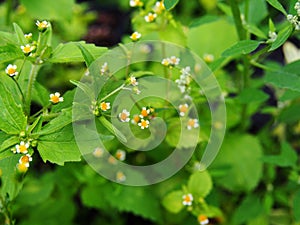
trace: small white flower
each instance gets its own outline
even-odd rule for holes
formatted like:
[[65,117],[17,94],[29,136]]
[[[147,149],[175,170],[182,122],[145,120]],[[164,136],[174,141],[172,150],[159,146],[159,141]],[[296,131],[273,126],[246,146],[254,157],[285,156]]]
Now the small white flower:
[[106,61],[101,67],[100,72],[101,75],[103,75],[109,71],[108,64]]
[[6,68],[5,70],[6,74],[12,77],[18,75],[18,72],[15,70],[17,70],[17,66],[15,65],[9,64]]
[[96,148],[95,149],[92,154],[95,156],[93,157],[100,158],[103,156],[104,152],[104,150],[102,148],[98,147]]
[[170,64],[174,66],[178,65],[180,61],[180,59],[174,56],[171,56],[169,59]]
[[138,83],[135,77],[134,76],[130,76],[129,80],[131,85],[136,86],[138,85]]
[[139,7],[143,6],[143,2],[142,2],[139,0],[130,0],[129,5],[132,7],[138,7],[139,5]]
[[28,149],[30,145],[29,142],[26,142],[26,143],[23,141],[21,141],[19,145],[18,143],[16,146],[16,152],[19,153],[25,154],[28,153]]
[[40,22],[41,21],[37,20],[36,24],[39,30],[42,31],[43,31],[48,28],[50,24],[49,23],[48,21],[44,20]]
[[100,104],[100,108],[102,111],[106,111],[110,109],[110,103],[108,102],[101,102]]
[[123,109],[121,113],[120,112],[118,116],[121,122],[129,122],[130,120],[129,116],[130,116],[129,110],[128,112],[126,109]]
[[200,225],[205,225],[209,223],[209,220],[207,216],[205,215],[199,215],[198,217],[198,221]]
[[141,119],[140,123],[138,123],[138,126],[142,127],[140,128],[143,129],[150,127],[149,126],[149,121],[147,120]]
[[116,180],[119,182],[124,182],[126,179],[126,177],[123,172],[119,171],[116,173]]
[[142,118],[147,117],[150,113],[150,109],[148,109],[145,107],[143,107],[140,113],[140,118]]
[[151,12],[147,14],[144,18],[146,22],[150,23],[154,21],[156,19],[157,15],[156,13],[151,13]]
[[29,167],[29,163],[32,161],[32,157],[28,154],[21,156],[21,158],[19,160],[19,164],[24,164],[26,168],[27,167],[28,168]]
[[50,100],[48,101],[50,101],[54,104],[56,104],[60,102],[63,102],[64,100],[64,98],[62,97],[60,97],[60,93],[58,92],[53,93],[55,94],[50,94]]
[[124,161],[126,157],[126,152],[122,150],[119,149],[119,151],[118,149],[115,155],[116,158],[121,161]]
[[187,195],[183,195],[182,200],[183,198],[182,204],[186,206],[191,206],[193,201],[193,197],[192,194],[185,194]]
[[132,41],[138,41],[141,37],[142,36],[139,32],[135,31],[136,32],[132,33],[130,37]]
[[24,34],[24,37],[29,40],[32,38],[32,33],[27,33],[29,34]]
[[158,14],[162,13],[163,10],[164,12],[165,8],[163,1],[157,1],[154,7],[153,6],[153,11]]
[[195,128],[199,127],[198,119],[189,119],[187,125],[187,129],[190,130],[193,128]]
[[19,47],[21,48],[24,54],[29,55],[35,48],[36,47],[29,45],[31,44],[27,44],[24,46]]
[[180,116],[185,116],[185,115],[188,110],[188,104],[184,103],[186,104],[180,104],[179,106]]

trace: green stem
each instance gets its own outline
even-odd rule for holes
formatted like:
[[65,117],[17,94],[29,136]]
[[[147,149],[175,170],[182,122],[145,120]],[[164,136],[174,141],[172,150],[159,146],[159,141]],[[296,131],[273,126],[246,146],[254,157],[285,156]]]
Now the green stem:
[[26,57],[25,55],[20,68],[19,74],[16,78],[16,80],[18,80],[20,75],[22,71],[27,58]]
[[266,71],[270,71],[274,72],[278,70],[273,68],[272,68],[259,63],[253,60],[249,62],[252,63],[250,64],[258,68],[262,69]]
[[11,77],[14,82],[16,85],[21,95],[23,104],[25,104],[25,98],[21,88],[19,84],[16,79],[13,78],[15,77]]
[[7,3],[6,8],[7,6],[6,11],[6,15],[5,22],[8,27],[11,23],[11,15],[13,4],[13,0],[7,0],[6,3]]
[[11,214],[10,210],[7,205],[4,199],[1,196],[0,201],[0,213],[2,213],[4,215],[5,219],[4,225],[11,225],[13,224],[12,213]]
[[102,102],[108,98],[116,93],[125,87],[125,84],[122,84],[122,85],[107,95],[101,99],[100,98],[100,102]]
[[28,117],[30,114],[30,108],[31,104],[32,92],[38,71],[40,66],[35,64],[33,64],[31,68],[30,75],[29,73],[29,78],[26,92],[25,101],[25,113]]
[[230,5],[231,9],[233,15],[236,28],[238,35],[240,40],[245,40],[246,38],[246,33],[243,26],[241,18],[241,15],[238,3],[236,0],[229,0]]

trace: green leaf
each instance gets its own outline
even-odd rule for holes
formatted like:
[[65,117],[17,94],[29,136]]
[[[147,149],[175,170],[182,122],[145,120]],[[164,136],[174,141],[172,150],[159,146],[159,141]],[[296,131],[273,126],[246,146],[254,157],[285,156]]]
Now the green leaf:
[[179,213],[181,211],[183,207],[182,200],[183,195],[184,195],[182,191],[174,191],[165,196],[162,202],[163,205],[169,212],[174,213]]
[[[142,216],[144,218],[159,222],[161,219],[161,210],[159,202],[156,198],[151,187],[141,187],[121,186],[117,185],[114,189],[112,193],[108,193],[103,196],[109,202],[112,207],[114,207],[120,211],[131,212],[136,215]],[[111,191],[111,187],[109,187]]]
[[283,6],[281,4],[278,0],[267,0],[268,3],[275,8],[281,12],[285,15],[287,15],[287,13]]
[[241,225],[239,224],[244,224],[249,221],[259,216],[263,213],[263,205],[261,202],[259,197],[254,195],[249,195],[239,204],[238,208],[234,212],[232,224]]
[[27,42],[24,36],[24,34],[22,30],[18,25],[19,24],[13,23],[15,33],[16,33],[18,39],[18,43],[21,45],[25,45]]
[[44,0],[31,0],[29,1],[25,0],[21,0],[21,4],[25,7],[29,14],[34,18],[53,20],[63,21],[64,20],[69,21],[72,17],[74,4],[74,0],[54,0],[50,1]]
[[85,186],[81,192],[81,195],[80,195],[82,203],[85,205],[83,206],[91,207],[99,209],[106,209],[108,204],[108,202],[102,197],[104,196],[99,195],[99,190],[103,190],[103,185],[94,185],[96,184],[92,185]]
[[70,80],[71,83],[75,85],[79,88],[88,96],[91,101],[95,100],[96,96],[95,98],[95,94],[91,87],[87,84],[79,81],[74,80]]
[[24,57],[24,55],[21,50],[21,49],[16,46],[12,44],[7,44],[3,46],[0,46],[0,63],[4,63],[8,62]]
[[79,48],[83,56],[87,67],[91,67],[90,66],[92,63],[93,61],[94,63],[95,59],[89,51],[90,50],[87,50],[84,46],[79,43],[77,43],[77,45]]
[[47,201],[51,194],[54,189],[54,177],[52,173],[47,173],[37,179],[33,177],[29,176],[26,180],[22,189],[16,200],[18,204],[22,204],[24,206],[35,206]]
[[210,192],[212,188],[213,185],[212,182],[210,175],[208,172],[209,171],[203,171],[201,172],[196,172],[191,175],[188,182],[188,189],[193,195],[194,196],[205,198]]
[[243,103],[241,104],[246,104],[255,102],[258,103],[262,103],[266,101],[269,97],[269,95],[268,95],[261,90],[260,90],[253,88],[246,88],[248,89],[244,89],[237,98],[238,102]]
[[17,45],[18,43],[18,41],[16,35],[12,33],[8,32],[0,31],[0,45],[5,44],[10,44]]
[[173,8],[178,4],[179,0],[164,0],[164,5],[166,9],[167,10],[171,10]]
[[[215,59],[219,58],[224,50],[225,50],[234,44],[238,41],[238,37],[236,32],[235,27],[232,22],[230,22],[224,18],[221,17],[219,20],[205,24],[203,24],[200,26],[194,27],[190,29],[187,35],[187,46],[190,48],[202,58],[205,54],[210,54],[214,55]],[[214,44],[210,44],[212,40],[214,40]],[[226,33],[226,36],[223,34]]]
[[262,175],[262,163],[261,159],[262,155],[262,149],[258,139],[254,137],[249,135],[235,134],[230,134],[230,136],[226,136],[224,140],[223,144],[216,158],[210,167],[212,170],[220,168],[228,167],[231,169],[228,169],[226,175],[215,180],[216,183],[230,191],[243,191],[247,192],[253,190],[257,185]]
[[37,82],[36,83],[35,81],[33,90],[32,95],[32,100],[44,107],[45,106],[49,105],[49,93],[47,89],[44,86]]
[[248,54],[255,50],[260,44],[260,42],[252,40],[243,40],[238,42],[226,50],[222,53],[222,56],[225,57],[242,54]]
[[295,103],[286,108],[281,111],[278,117],[278,121],[281,122],[289,124],[292,124],[298,122],[300,119],[300,105],[299,103]]
[[80,158],[81,154],[77,146],[73,133],[72,125],[68,125],[61,130],[57,132],[47,135],[41,136],[38,140],[38,146],[37,148],[44,162],[48,161],[60,165],[64,165],[65,162],[72,161],[80,161]]
[[246,30],[252,34],[256,35],[258,37],[262,38],[267,39],[267,37],[265,33],[256,26],[252,24],[248,24],[244,26]]
[[197,19],[196,19],[191,23],[190,28],[196,27],[201,25],[213,22],[218,20],[219,18],[218,16],[212,15],[206,15],[201,17]]
[[64,44],[59,44],[54,50],[52,56],[48,61],[54,63],[78,62],[84,62],[84,58],[80,50],[77,45],[78,43],[82,45],[83,47],[89,51],[94,58],[98,58],[99,57],[105,52],[106,52],[107,48],[101,47],[97,47],[93,44],[86,44],[86,43],[82,41],[80,42],[71,42]]
[[299,208],[300,202],[300,189],[298,189],[298,190],[295,194],[293,202],[293,209],[294,217],[297,222],[300,222],[300,212]]
[[16,155],[11,153],[12,155],[3,159],[0,160],[0,169],[2,173],[1,179],[2,183],[2,185],[0,191],[2,197],[6,196],[7,193],[9,195],[9,199],[12,200],[16,197],[20,190],[22,185],[16,178],[16,166],[19,160],[20,156],[21,155]]
[[16,145],[20,141],[18,136],[11,136],[11,137],[0,143],[2,143],[1,145],[0,152],[1,152],[7,149],[12,146]]
[[72,109],[70,108],[62,111],[62,113],[57,117],[52,120],[46,125],[42,128],[42,130],[34,134],[35,135],[39,135],[39,136],[51,134],[60,130],[71,123],[72,123]]
[[2,82],[0,84],[0,109],[1,107],[0,114],[0,130],[2,130],[8,134],[19,134],[20,132],[25,130],[27,121],[22,108],[19,104],[17,104],[14,98]]
[[283,45],[290,36],[292,34],[293,30],[293,26],[290,24],[288,24],[288,25],[284,27],[281,31],[280,30],[276,39],[272,44],[270,49],[268,50],[271,51],[272,51],[278,48]]
[[265,78],[265,82],[271,83],[272,84],[280,88],[286,88],[291,90],[300,92],[300,76],[299,72],[300,64],[300,60],[289,64],[281,69],[282,70],[271,72],[267,72]]
[[263,161],[267,163],[274,164],[281,167],[294,167],[297,165],[298,157],[296,152],[287,142],[283,142],[281,145],[281,153],[278,155],[272,155],[264,156],[262,159]]
[[100,119],[99,120],[103,125],[105,127],[121,141],[121,142],[126,143],[127,141],[126,137],[124,136],[122,132],[121,132],[110,122],[103,116],[102,116],[98,118]]

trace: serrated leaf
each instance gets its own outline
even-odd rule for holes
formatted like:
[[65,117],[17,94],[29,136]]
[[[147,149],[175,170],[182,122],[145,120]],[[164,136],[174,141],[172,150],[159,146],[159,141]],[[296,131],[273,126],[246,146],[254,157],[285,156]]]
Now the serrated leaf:
[[165,196],[162,202],[163,205],[169,212],[174,213],[178,213],[182,210],[183,206],[182,199],[183,195],[184,195],[182,191],[174,191]]
[[61,130],[51,134],[42,136],[38,140],[38,144],[37,148],[44,162],[48,161],[60,165],[64,165],[65,162],[74,161],[80,161],[81,157],[81,154],[76,144],[73,132],[72,125],[68,125]]
[[62,111],[62,113],[57,117],[52,120],[46,125],[38,132],[34,134],[39,136],[51,134],[60,130],[71,123],[72,123],[72,109],[69,108]]
[[84,46],[79,43],[77,43],[77,45],[79,48],[83,56],[87,67],[89,67],[92,63],[93,61],[94,63],[95,59],[89,51],[90,50],[87,50]]
[[231,169],[228,169],[226,175],[215,180],[217,184],[231,191],[239,192],[243,191],[247,192],[253,190],[257,185],[262,175],[262,163],[261,159],[262,155],[262,149],[259,140],[252,136],[248,135],[234,134],[229,135],[231,136],[226,136],[223,143],[218,155],[209,168],[214,169],[225,167],[229,167]]
[[116,127],[103,116],[99,117],[99,120],[103,125],[105,127],[114,135],[122,142],[125,143],[127,142],[127,140],[123,133],[119,131]]
[[206,15],[204,16],[203,16],[197,19],[193,20],[193,21],[190,26],[191,28],[199,26],[205,24],[212,22],[213,22],[219,19],[219,17],[218,16],[210,15]]
[[0,160],[0,167],[2,174],[1,178],[2,182],[2,185],[0,191],[2,197],[6,196],[7,193],[9,195],[9,199],[12,200],[16,197],[19,192],[21,188],[21,184],[16,178],[16,165],[18,162],[20,157],[19,155],[15,155],[11,153],[12,155],[3,159]]
[[164,5],[166,9],[167,10],[171,10],[172,9],[178,4],[179,0],[164,0]]
[[75,85],[79,88],[88,96],[91,101],[95,100],[96,96],[95,98],[95,94],[91,87],[87,84],[79,81],[73,80],[70,81],[70,82]]
[[270,49],[268,50],[271,51],[272,51],[278,48],[283,45],[290,36],[292,34],[293,30],[293,26],[290,24],[289,24],[286,26],[280,31],[279,32],[276,39],[272,44]]
[[77,46],[78,43],[85,47],[91,54],[94,58],[98,58],[99,57],[105,52],[106,52],[107,48],[101,47],[97,47],[93,44],[86,44],[85,42],[81,41],[79,42],[71,42],[64,44],[59,44],[54,50],[52,54],[52,57],[47,61],[54,63],[78,62],[84,62],[84,58],[80,50]]
[[238,102],[243,103],[241,104],[246,104],[255,102],[258,103],[262,103],[266,101],[269,97],[269,95],[268,95],[262,91],[254,88],[246,88],[248,89],[244,89],[237,98]]
[[158,222],[161,221],[161,210],[159,202],[156,198],[151,188],[152,187],[141,187],[121,186],[117,186],[117,190],[112,193],[108,195],[104,195],[104,197],[110,204],[112,206],[116,208],[121,211],[131,212],[136,215],[138,215],[150,220]]
[[12,61],[23,57],[24,55],[21,50],[21,49],[12,44],[7,44],[3,46],[0,46],[0,63],[4,63]]
[[244,224],[250,220],[251,220],[257,217],[261,214],[262,214],[264,209],[259,197],[254,195],[249,195],[241,202],[235,211],[233,217],[232,223],[237,225]]
[[283,6],[281,4],[278,0],[267,0],[268,3],[275,8],[281,12],[285,15],[287,15],[287,13]]
[[260,42],[252,40],[243,40],[238,42],[226,50],[222,53],[222,56],[225,57],[242,54],[246,54],[250,53],[256,49],[260,44]]
[[21,45],[25,45],[27,42],[25,38],[24,34],[22,30],[18,25],[19,24],[13,23],[15,33],[16,33],[18,39],[18,43]]
[[286,88],[291,90],[300,92],[300,75],[299,71],[300,67],[300,60],[299,60],[284,66],[281,70],[273,72],[267,72],[266,76],[265,77],[265,81],[270,83],[280,88]]
[[19,137],[17,136],[11,136],[11,137],[0,143],[2,143],[1,145],[0,152],[1,152],[7,149],[12,146],[16,145],[19,141]]
[[212,182],[210,175],[208,172],[209,171],[201,171],[197,172],[196,172],[191,175],[188,182],[188,188],[189,192],[191,192],[193,196],[201,197],[204,198],[209,194],[211,190],[213,185]]
[[283,142],[281,145],[281,153],[278,155],[272,155],[264,156],[262,159],[264,162],[276,165],[282,167],[295,167],[297,164],[298,157],[296,152],[287,142]]
[[19,104],[17,104],[15,100],[11,94],[2,82],[0,84],[0,109],[1,107],[0,114],[0,130],[2,130],[8,134],[19,134],[20,132],[25,130],[27,121],[22,108]]

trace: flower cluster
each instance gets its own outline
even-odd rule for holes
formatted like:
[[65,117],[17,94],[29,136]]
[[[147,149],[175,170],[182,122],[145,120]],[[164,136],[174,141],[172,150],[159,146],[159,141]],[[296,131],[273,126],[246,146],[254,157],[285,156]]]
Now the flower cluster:
[[[156,116],[153,108],[146,107],[142,107],[140,114],[137,114],[132,117],[131,122],[133,124],[138,125],[141,129],[145,129],[149,127],[150,123],[150,120],[154,118]],[[118,117],[121,123],[122,122],[129,122],[130,120],[130,112],[125,109],[123,109],[122,112],[119,113]]]
[[138,89],[138,84],[139,84],[136,78],[137,77],[135,77],[131,75],[127,80],[126,83],[127,84],[134,87],[132,89],[133,93],[138,94],[142,93],[141,92],[139,88]]
[[172,56],[168,58],[164,58],[161,63],[163,65],[168,67],[172,67],[171,68],[178,65],[180,61],[180,58],[174,57],[176,56]]
[[97,101],[93,101],[95,102],[92,102],[91,109],[93,114],[97,116],[101,115],[100,114],[100,112],[105,112],[109,110],[111,108],[110,103],[111,102],[107,102],[103,101],[99,103]]
[[103,62],[105,63],[101,66],[100,73],[102,75],[104,75],[109,73],[108,63],[107,62]]
[[189,89],[189,85],[191,81],[190,70],[191,70],[189,66],[186,67],[182,69],[181,70],[181,74],[179,79],[175,80],[175,82],[177,83],[179,90],[180,88],[181,93],[184,93],[188,91]]
[[288,14],[287,16],[287,20],[292,24],[293,24],[296,30],[300,30],[300,19],[299,21],[300,13],[300,0],[298,0],[295,4],[295,6],[294,7],[297,12],[297,15]]
[[25,142],[26,141],[21,141],[20,143],[15,146],[15,148],[12,148],[12,152],[15,154],[22,154],[22,155],[19,160],[19,161],[16,166],[18,171],[21,173],[25,173],[28,169],[30,165],[31,160],[32,162],[32,158],[31,156],[28,152],[30,145],[29,141]]

